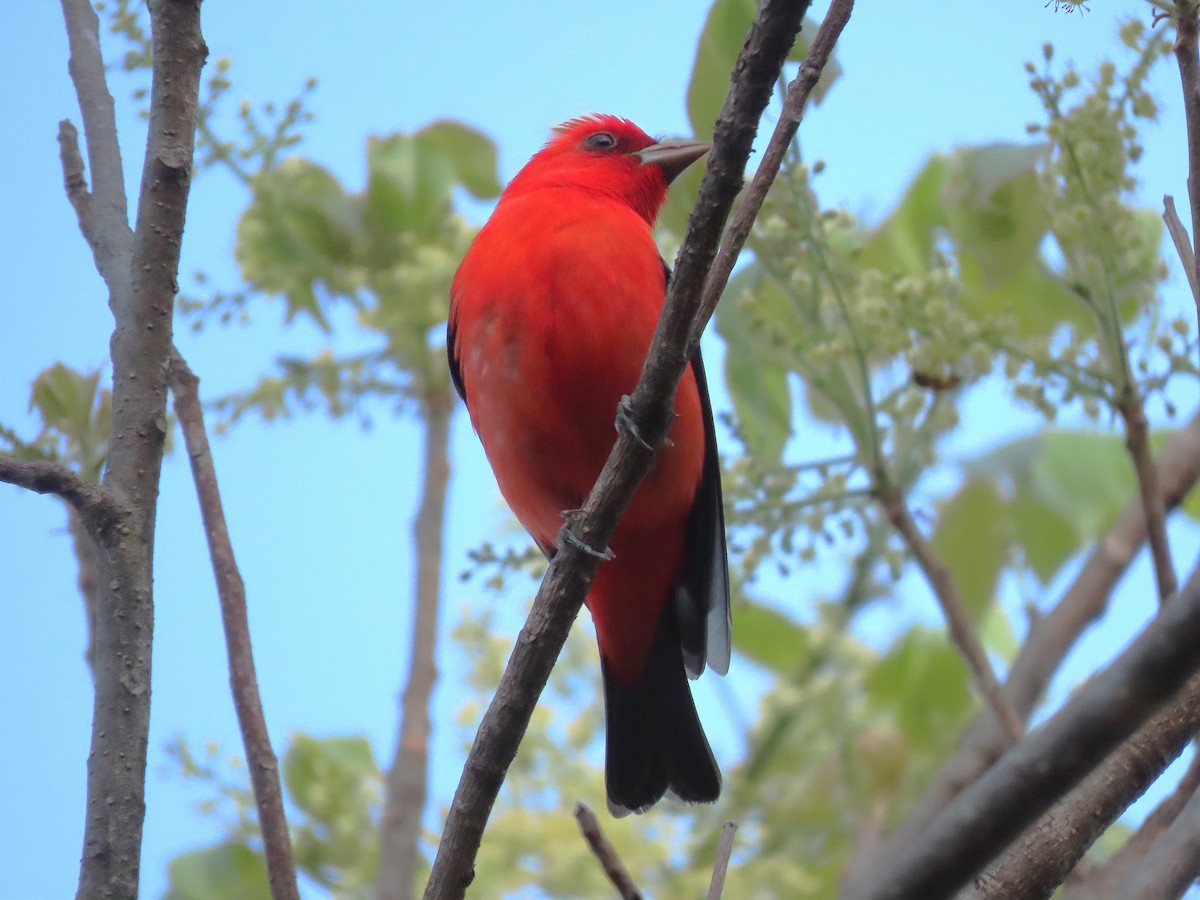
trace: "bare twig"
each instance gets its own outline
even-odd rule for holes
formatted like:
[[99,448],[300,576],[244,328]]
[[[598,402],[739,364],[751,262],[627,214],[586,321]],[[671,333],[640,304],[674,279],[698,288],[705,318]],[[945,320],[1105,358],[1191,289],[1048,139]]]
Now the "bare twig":
[[1024,731],[1023,721],[1010,700],[1002,691],[960,596],[951,571],[932,549],[914,522],[899,489],[890,488],[880,497],[879,502],[885,514],[902,538],[930,585],[942,611],[952,641],[969,668],[976,685],[1003,726],[1009,740],[1014,743],[1020,739]]
[[1005,848],[1009,842],[1057,801],[1142,725],[1200,669],[1200,568],[1181,592],[1111,665],[1084,685],[1049,721],[1025,737],[976,782],[956,797],[913,842],[845,894],[846,900],[950,896]]
[[1163,195],[1164,211],[1162,217],[1171,237],[1188,281],[1191,292],[1198,311],[1198,319],[1200,319],[1200,283],[1198,279],[1195,255],[1192,249],[1186,228],[1180,219],[1172,195]]
[[[61,0],[71,53],[69,67],[82,113],[93,182],[90,213],[80,220],[108,290],[115,326],[110,345],[113,370],[113,418],[104,488],[129,506],[129,519],[102,544],[100,579],[104,593],[95,625],[95,694],[87,784],[87,810],[78,894],[80,898],[132,897],[137,895],[144,807],[146,751],[149,721],[151,648],[153,628],[152,559],[157,492],[165,435],[166,377],[177,269],[189,186],[199,76],[206,52],[200,33],[198,0],[152,0],[150,7],[154,57],[150,106],[151,112],[136,232],[131,235],[114,114],[99,46],[99,21],[88,0]],[[61,132],[65,182],[76,192],[82,176],[69,132]]]
[[536,702],[594,575],[597,559],[579,547],[605,548],[638,484],[653,464],[654,451],[641,445],[659,446],[673,417],[671,398],[689,358],[689,338],[701,330],[706,318],[695,313],[703,284],[713,261],[725,219],[739,188],[758,122],[809,3],[764,0],[734,70],[733,84],[714,129],[714,144],[644,368],[629,405],[630,418],[642,440],[623,428],[596,484],[580,512],[567,523],[579,541],[565,542],[551,563],[494,698],[482,720],[460,780],[426,890],[426,898],[461,898],[473,877],[473,862],[492,806]]
[[1173,49],[1181,79],[1187,132],[1188,168],[1188,189],[1193,238],[1191,267],[1188,271],[1189,280],[1196,300],[1198,325],[1200,325],[1200,295],[1196,288],[1200,281],[1200,270],[1196,269],[1200,261],[1200,54],[1200,24],[1197,20],[1197,9],[1194,0],[1176,0],[1176,14],[1173,18],[1177,29],[1177,36]]
[[60,158],[64,179],[64,188],[69,201],[76,213],[80,230],[90,244],[95,231],[92,207],[92,197],[87,187],[83,161],[78,144],[78,131],[69,120],[64,119],[59,122],[58,140],[60,147]]
[[454,405],[449,382],[445,377],[439,383],[428,386],[421,404],[425,426],[424,476],[422,498],[414,523],[417,569],[409,674],[402,701],[401,720],[395,755],[387,775],[385,804],[380,831],[380,863],[376,881],[379,900],[407,900],[415,894],[419,842],[428,789],[428,754],[431,725],[429,705],[437,675],[436,653],[446,497],[450,474],[449,433]]
[[276,756],[272,749],[260,697],[249,630],[245,586],[237,566],[229,534],[198,393],[198,380],[178,351],[172,347],[169,378],[177,417],[184,435],[219,597],[229,664],[231,688],[259,818],[272,897],[276,900],[298,900],[299,895],[289,833],[283,804]]
[[766,150],[723,239],[720,250],[708,274],[697,316],[701,327],[692,334],[692,341],[698,341],[704,323],[712,313],[734,267],[768,191],[778,172],[788,148],[794,138],[811,92],[818,82],[834,47],[853,11],[854,0],[834,0],[814,39],[796,76],[789,85],[783,108]]
[[79,516],[89,535],[100,544],[108,540],[114,526],[128,518],[130,510],[107,489],[56,463],[40,460],[25,460],[0,455],[0,481],[42,494],[51,494],[65,501]]
[[734,841],[738,825],[730,820],[722,824],[722,833],[715,860],[713,874],[705,900],[720,900],[723,892],[727,872],[733,849]]
[[[91,223],[84,235],[92,249],[96,265],[109,289],[111,307],[124,303],[129,291],[131,274],[129,267],[133,236],[128,224],[128,209],[122,163],[115,120],[115,106],[107,84],[99,40],[99,19],[91,4],[85,0],[61,0],[70,49],[69,70],[80,106],[93,185],[92,214],[86,218]],[[63,157],[65,182],[70,183],[78,170],[65,151],[60,151]],[[60,125],[60,143],[65,135]],[[73,205],[76,196],[68,193]]]
[[622,900],[642,900],[643,896],[614,848],[604,835],[595,814],[583,802],[577,802],[574,813],[582,834],[592,852],[596,857],[609,880]]
[[[1109,531],[1097,542],[1074,581],[1053,609],[1033,623],[1030,633],[1010,667],[1004,690],[1022,717],[1028,716],[1083,630],[1105,612],[1112,589],[1131,562],[1145,538],[1145,517],[1139,497],[1130,501]],[[999,758],[1009,744],[1008,736],[989,707],[969,729],[953,755],[899,828],[863,860],[851,881],[859,882],[859,875],[886,868],[891,858],[904,846],[918,839],[936,815]],[[1178,505],[1200,478],[1200,414],[1195,414],[1186,426],[1168,437],[1159,456],[1158,465],[1165,507],[1171,509]]]
[[1104,876],[1107,866],[1089,869],[1079,863],[1086,851],[1179,754],[1200,725],[1200,678],[1196,677],[1133,736],[1122,744],[1074,789],[1014,842],[980,875],[971,888],[959,894],[955,900],[1042,900],[1070,875],[1062,898],[1076,900],[1123,897]]
[[1164,502],[1158,485],[1158,478],[1148,441],[1148,427],[1142,403],[1135,384],[1127,382],[1124,392],[1118,403],[1118,409],[1125,424],[1126,446],[1132,460],[1139,487],[1139,493],[1146,522],[1147,540],[1151,553],[1160,602],[1165,602],[1179,589],[1171,557],[1165,526]]

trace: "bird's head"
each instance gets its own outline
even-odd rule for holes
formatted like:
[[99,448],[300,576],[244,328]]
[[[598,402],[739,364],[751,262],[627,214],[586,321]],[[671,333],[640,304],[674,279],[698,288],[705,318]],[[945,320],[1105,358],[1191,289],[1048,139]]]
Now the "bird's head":
[[613,115],[595,114],[570,120],[556,127],[550,140],[511,181],[504,195],[510,197],[549,187],[572,187],[610,195],[628,204],[651,225],[665,200],[668,186],[679,173],[709,150],[708,142],[671,138],[655,140],[630,121]]

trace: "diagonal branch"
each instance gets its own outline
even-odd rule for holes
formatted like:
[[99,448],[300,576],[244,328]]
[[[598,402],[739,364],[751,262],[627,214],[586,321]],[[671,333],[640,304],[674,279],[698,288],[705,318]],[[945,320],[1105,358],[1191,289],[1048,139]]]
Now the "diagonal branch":
[[[1200,727],[1200,677],[1193,676],[1188,685],[1095,769],[1081,783],[1014,842],[975,881],[971,888],[956,896],[956,900],[1040,900],[1051,895],[1075,868],[1090,846],[1166,768],[1177,757]],[[1121,882],[1121,872],[1110,872],[1108,863],[1080,879],[1069,882],[1062,896],[1066,900],[1130,897],[1112,882]]]
[[581,802],[577,802],[574,814],[582,834],[592,852],[596,857],[609,880],[622,900],[643,900],[643,895],[637,887],[628,870],[612,845],[603,834],[598,821],[591,809]]
[[1091,679],[1048,721],[1011,749],[999,762],[953,800],[915,840],[845,893],[845,900],[885,900],[889,898],[948,897],[1001,852],[1020,833],[1134,733],[1200,669],[1200,569],[1196,569],[1185,588],[1108,668]]
[[[1191,764],[1170,795],[1163,799],[1117,852],[1080,878],[1072,877],[1064,886],[1063,900],[1080,900],[1100,896],[1117,896],[1113,892],[1116,886],[1144,863],[1147,853],[1172,824],[1200,787],[1200,754],[1194,754]],[[1196,707],[1200,710],[1200,685],[1192,685],[1196,688],[1187,695],[1197,697]],[[1200,731],[1200,712],[1190,732]],[[1027,836],[1022,836],[1022,844],[1027,843]],[[1173,707],[1181,705],[1177,701]],[[1107,760],[1104,769],[1109,767]]]
[[1151,554],[1160,603],[1165,603],[1179,588],[1171,557],[1165,525],[1164,501],[1158,484],[1158,476],[1149,445],[1148,426],[1141,398],[1134,382],[1127,382],[1116,407],[1125,423],[1126,446],[1135,470],[1146,527],[1147,541]]
[[0,481],[42,494],[53,494],[67,503],[78,515],[93,540],[100,544],[108,538],[114,526],[127,518],[129,510],[105,488],[56,463],[40,460],[29,460],[0,456]]
[[1152,845],[1141,864],[1131,873],[1127,881],[1117,887],[1112,895],[1135,900],[1159,900],[1182,897],[1200,875],[1200,795],[1193,795],[1159,840]]
[[891,487],[880,498],[879,502],[889,520],[901,536],[932,588],[944,616],[951,639],[966,663],[978,688],[1001,724],[1010,742],[1018,742],[1024,731],[1024,724],[1012,703],[1002,690],[963,603],[950,570],[935,553],[917,527],[899,490]]
[[[1052,610],[1036,620],[1009,670],[1004,690],[1021,716],[1028,717],[1050,680],[1083,631],[1106,611],[1111,591],[1146,539],[1146,520],[1139,497],[1130,501],[1107,533],[1099,539],[1085,561],[1078,575]],[[860,874],[882,866],[905,845],[919,838],[939,811],[989,768],[1010,744],[1006,734],[989,708],[970,726],[956,751],[900,826],[863,861]],[[1200,478],[1200,413],[1195,414],[1188,424],[1168,437],[1159,456],[1158,468],[1164,503],[1169,510],[1177,506]]]
[[177,350],[172,346],[169,377],[176,412],[189,457],[218,592],[229,663],[231,689],[256,804],[273,900],[298,900],[299,896],[290,838],[282,800],[277,759],[270,742],[258,686],[249,629],[245,587],[234,557],[198,393],[199,381]]
[[809,3],[764,0],[734,69],[730,92],[714,129],[714,145],[642,375],[629,403],[630,418],[642,440],[621,428],[610,457],[582,510],[567,523],[577,541],[564,542],[549,568],[494,698],[482,720],[461,777],[425,893],[426,898],[461,897],[473,878],[473,863],[492,806],[536,702],[596,571],[597,559],[582,548],[605,547],[638,484],[653,464],[654,452],[641,444],[644,439],[652,448],[662,442],[672,417],[671,397],[722,286],[716,278],[705,285],[725,220],[740,186],[758,122]]

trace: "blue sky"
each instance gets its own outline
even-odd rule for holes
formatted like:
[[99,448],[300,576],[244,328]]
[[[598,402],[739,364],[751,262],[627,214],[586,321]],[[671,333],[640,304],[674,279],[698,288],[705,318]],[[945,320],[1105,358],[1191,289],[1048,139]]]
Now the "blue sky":
[[[449,116],[468,122],[496,138],[507,178],[542,144],[552,124],[584,112],[605,111],[628,116],[652,133],[688,133],[683,98],[707,2],[508,3],[296,2],[287,6],[209,2],[202,11],[211,57],[233,57],[234,99],[287,100],[313,74],[320,79],[303,154],[330,168],[354,190],[363,183],[365,139]],[[245,578],[266,715],[278,750],[294,732],[367,734],[382,760],[390,759],[398,694],[406,667],[411,579],[410,525],[419,470],[419,434],[410,422],[380,414],[372,431],[314,416],[268,426],[250,419],[214,444],[235,549]],[[1148,4],[1093,1],[1087,15],[1057,14],[1040,0],[990,5],[934,0],[919,5],[863,1],[838,48],[844,78],[800,129],[807,156],[829,165],[817,186],[823,199],[875,220],[886,214],[926,155],[961,144],[1025,139],[1024,125],[1040,116],[1022,67],[1049,40],[1085,71],[1115,45],[1115,21],[1135,13],[1148,19]],[[81,841],[92,685],[83,662],[83,620],[62,508],[55,501],[0,485],[0,799],[0,899],[72,896]],[[13,5],[0,32],[0,107],[8,124],[0,155],[5,180],[4,327],[0,332],[0,422],[33,433],[26,407],[31,378],[58,359],[83,370],[104,364],[111,322],[101,285],[62,191],[55,134],[59,118],[80,119],[66,70],[66,40],[55,4]],[[192,810],[198,794],[173,774],[163,748],[175,734],[239,751],[214,590],[185,456],[177,452],[164,464],[156,562],[157,618],[143,889],[147,897],[162,893],[169,858],[219,835]],[[275,309],[263,304],[252,327],[177,337],[209,398],[247,384],[280,352],[314,352],[322,337],[303,326],[280,332]],[[476,588],[456,580],[467,550],[509,524],[476,441],[462,414],[453,429],[454,477],[448,526],[447,607],[451,622]],[[224,175],[204,172],[194,183],[180,280],[203,268],[217,284],[236,287],[232,227],[247,198]],[[1171,65],[1160,65],[1152,84],[1164,104],[1160,125],[1147,128],[1138,196],[1155,209],[1166,191],[1185,197],[1184,137],[1177,78]],[[973,410],[955,450],[967,454],[1033,421],[999,411],[1004,397],[994,393],[995,408]],[[130,195],[135,197],[145,131],[129,98],[132,81],[114,75]],[[446,803],[457,777],[457,746],[444,729],[436,738],[435,802]],[[456,663],[447,661],[436,716],[453,714]],[[1183,530],[1176,556],[1184,564],[1195,558],[1194,530]],[[729,682],[738,691],[754,690],[734,666]],[[1166,289],[1178,301],[1183,283],[1176,273]]]

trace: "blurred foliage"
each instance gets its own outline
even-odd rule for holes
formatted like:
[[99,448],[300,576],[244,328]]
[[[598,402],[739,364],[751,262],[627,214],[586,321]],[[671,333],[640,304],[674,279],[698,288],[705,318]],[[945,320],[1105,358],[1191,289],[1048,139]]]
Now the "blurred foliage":
[[[297,872],[340,900],[366,900],[372,896],[378,849],[374,834],[381,806],[382,775],[365,738],[318,738],[296,734],[282,758],[282,785],[290,803],[289,816]],[[199,759],[180,736],[168,750],[184,778],[198,783],[207,797],[199,805],[200,814],[216,819],[226,832],[226,838],[214,846],[185,853],[173,861],[169,869],[170,886],[165,900],[252,900],[270,897],[252,794],[245,782],[244,764],[238,756],[223,760],[219,747],[210,744]]]
[[[931,543],[952,570],[989,651],[1010,659],[1020,630],[996,597],[1014,579],[1039,591],[1108,527],[1136,490],[1121,438],[1107,429],[1116,406],[1136,395],[1172,414],[1169,382],[1197,376],[1194,325],[1161,312],[1163,233],[1158,214],[1130,202],[1141,124],[1157,114],[1146,75],[1169,48],[1164,34],[1131,21],[1119,33],[1131,61],[1087,74],[1054,66],[1052,46],[1026,68],[1043,113],[1024,139],[955,148],[928,158],[890,214],[874,225],[820,203],[821,166],[792,147],[716,316],[736,444],[725,441],[727,515],[735,561],[735,648],[765,686],[752,711],[727,696],[728,721],[709,721],[710,733],[733,735],[724,796],[718,808],[659,807],[650,815],[603,823],[638,883],[655,896],[700,896],[723,819],[741,825],[726,897],[832,897],[861,840],[898,822],[947,757],[978,707],[963,665],[940,630],[916,624],[895,592],[908,561],[874,506],[879,493],[896,487],[935,512]],[[473,232],[456,209],[458,198],[492,199],[500,190],[493,140],[460,122],[444,121],[367,141],[363,188],[351,190],[321,163],[298,155],[314,80],[287,103],[228,107],[232,62],[218,57],[204,88],[198,124],[199,165],[232,174],[249,192],[235,247],[244,285],[212,292],[202,272],[179,310],[197,329],[267,314],[315,323],[329,345],[311,357],[280,352],[270,375],[217,403],[229,422],[251,412],[269,419],[309,409],[367,417],[367,400],[420,411],[426,397],[450,395],[441,342],[450,280]],[[604,807],[594,644],[584,629],[575,629],[508,776],[477,861],[476,884],[489,896],[591,897],[609,890],[569,816],[575,800]],[[365,739],[294,736],[282,762],[298,864],[309,882],[335,897],[366,897],[377,866],[381,774]],[[173,751],[183,776],[202,785],[202,812],[223,822],[224,840],[176,858],[170,870],[172,900],[268,896],[252,801],[241,767],[223,764],[215,747],[198,760],[180,739]],[[61,460],[96,478],[103,464],[110,411],[98,377],[55,365],[35,381],[31,403],[44,427],[29,441],[0,425],[0,449],[19,455]],[[685,104],[695,133],[709,134],[755,5],[751,0],[715,0],[700,39]],[[965,461],[948,460],[943,448],[984,380],[1004,384],[1017,405],[1071,423],[1013,439]],[[452,637],[471,670],[456,727],[465,747],[503,667],[511,639],[488,614],[472,608]],[[474,570],[490,588],[541,567],[535,551],[496,542],[473,553]],[[144,71],[150,52],[139,3],[120,0],[108,8],[110,27],[129,42],[123,70]],[[679,243],[701,174],[697,166],[679,179],[661,219],[664,246]],[[789,577],[821,553],[838,555],[844,583],[827,589]],[[859,613],[882,610],[894,627],[890,642],[864,639]],[[834,436],[831,455],[808,456],[800,430]],[[834,63],[813,96],[819,103],[840,74]],[[801,60],[815,27],[808,22],[791,63]],[[1183,507],[1200,516],[1200,496]]]

